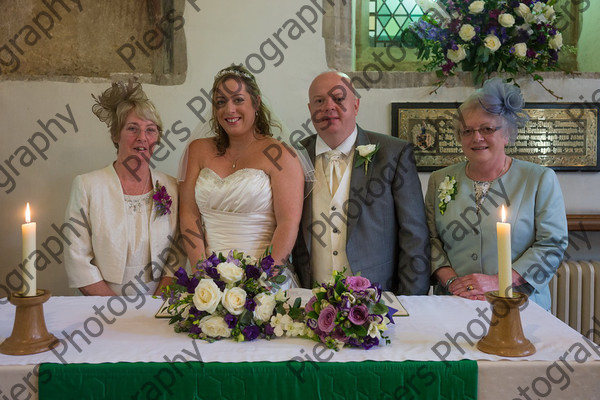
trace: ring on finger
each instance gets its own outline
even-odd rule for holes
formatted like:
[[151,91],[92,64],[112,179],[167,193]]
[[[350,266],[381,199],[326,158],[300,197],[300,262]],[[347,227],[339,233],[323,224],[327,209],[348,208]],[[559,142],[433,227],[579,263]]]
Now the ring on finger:
[[474,289],[473,285],[468,285],[467,288],[468,291],[474,290]]

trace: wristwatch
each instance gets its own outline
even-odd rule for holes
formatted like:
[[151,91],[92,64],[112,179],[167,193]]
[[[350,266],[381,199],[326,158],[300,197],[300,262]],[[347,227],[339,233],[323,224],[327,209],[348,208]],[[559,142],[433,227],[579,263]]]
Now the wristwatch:
[[457,278],[458,280],[458,276],[453,276],[446,281],[445,285],[445,289],[451,294],[453,293],[450,290],[450,286]]

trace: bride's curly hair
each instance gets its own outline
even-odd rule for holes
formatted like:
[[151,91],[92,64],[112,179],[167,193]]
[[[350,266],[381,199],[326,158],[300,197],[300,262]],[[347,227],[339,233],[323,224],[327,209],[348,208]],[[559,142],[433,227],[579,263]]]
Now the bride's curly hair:
[[157,126],[159,133],[157,144],[159,144],[162,137],[162,122],[158,113],[154,105],[147,97],[142,88],[141,84],[134,79],[130,79],[128,83],[121,81],[115,82],[98,97],[92,94],[95,103],[92,107],[92,112],[98,117],[101,122],[105,122],[109,128],[113,144],[118,150],[118,143],[120,139],[120,134],[129,113],[132,109],[140,118],[151,121]]
[[264,136],[273,136],[272,128],[277,128],[282,129],[280,125],[272,119],[270,110],[261,99],[261,92],[253,75],[242,65],[233,65],[219,71],[215,76],[212,91],[212,102],[213,100],[212,115],[210,121],[211,128],[216,135],[215,139],[218,155],[223,155],[229,146],[229,137],[225,130],[218,122],[215,104],[216,98],[220,91],[219,86],[227,80],[232,79],[236,81],[239,85],[244,84],[247,92],[250,96],[253,105],[256,110],[256,114],[254,124],[255,132]]

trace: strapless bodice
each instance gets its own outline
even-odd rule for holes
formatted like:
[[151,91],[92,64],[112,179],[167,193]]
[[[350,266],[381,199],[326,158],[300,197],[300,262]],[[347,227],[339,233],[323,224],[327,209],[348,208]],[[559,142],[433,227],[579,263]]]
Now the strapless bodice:
[[256,257],[261,256],[269,245],[275,228],[275,219],[270,178],[263,170],[247,168],[239,170],[226,177],[222,178],[209,168],[205,168],[200,171],[195,188],[195,198],[202,217],[206,236],[208,254],[213,251],[226,253],[230,250],[235,249]]

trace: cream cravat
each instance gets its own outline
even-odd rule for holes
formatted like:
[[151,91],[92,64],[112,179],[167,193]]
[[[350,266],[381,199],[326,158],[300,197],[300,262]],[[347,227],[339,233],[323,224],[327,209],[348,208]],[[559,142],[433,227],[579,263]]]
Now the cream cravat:
[[345,164],[344,155],[340,150],[330,150],[325,153],[327,158],[328,166],[327,171],[329,176],[328,177],[329,186],[331,195],[334,196],[337,189],[342,178],[343,172],[345,168]]

